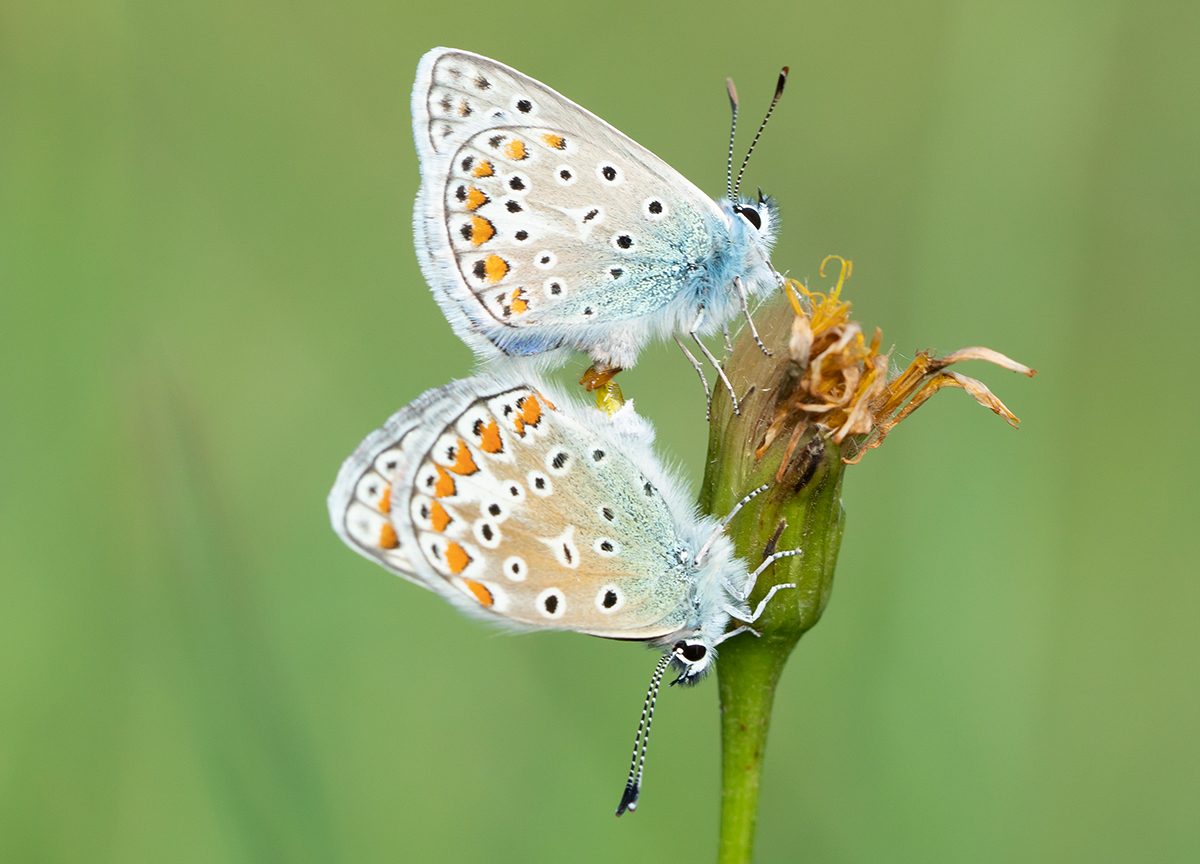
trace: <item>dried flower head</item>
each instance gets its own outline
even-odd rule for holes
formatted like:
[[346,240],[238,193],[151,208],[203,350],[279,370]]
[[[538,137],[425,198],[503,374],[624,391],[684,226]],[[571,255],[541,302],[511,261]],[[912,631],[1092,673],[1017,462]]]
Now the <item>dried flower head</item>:
[[867,343],[860,324],[849,317],[850,303],[841,298],[841,290],[853,271],[851,261],[830,255],[822,262],[820,274],[831,259],[842,263],[837,282],[828,295],[811,291],[799,282],[789,280],[785,289],[794,314],[788,339],[786,369],[777,387],[771,420],[754,454],[760,458],[784,429],[789,430],[789,446],[783,464],[811,424],[823,428],[842,449],[844,462],[855,463],[870,449],[879,446],[890,431],[943,386],[960,387],[1017,428],[1019,420],[982,382],[945,368],[962,360],[982,359],[1031,377],[1035,371],[991,349],[976,347],[961,349],[941,358],[922,350],[905,370],[889,377],[889,355],[880,353],[883,332],[877,327]]

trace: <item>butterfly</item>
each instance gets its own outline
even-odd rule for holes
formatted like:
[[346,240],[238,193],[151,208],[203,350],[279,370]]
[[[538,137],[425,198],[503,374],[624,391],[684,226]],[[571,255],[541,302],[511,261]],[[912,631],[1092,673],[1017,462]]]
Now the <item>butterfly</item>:
[[[411,103],[415,144],[420,160],[421,184],[414,211],[414,233],[421,270],[455,332],[481,357],[528,356],[572,348],[588,353],[599,371],[632,366],[641,348],[654,337],[674,336],[703,379],[702,368],[678,336],[688,333],[719,372],[718,362],[697,337],[718,332],[741,310],[749,321],[748,298],[775,290],[781,281],[768,258],[779,220],[773,199],[740,197],[728,172],[728,197],[715,201],[656,156],[590,112],[541,83],[497,61],[465,51],[437,47],[419,62]],[[737,94],[728,81],[736,128]],[[786,76],[786,66],[775,92],[778,101]]]
[[[334,530],[351,549],[400,576],[438,593],[464,613],[517,629],[568,630],[607,638],[648,642],[665,650],[653,677],[634,751],[634,762],[618,814],[636,807],[653,706],[661,678],[671,665],[680,673],[675,683],[693,683],[712,667],[718,644],[748,629],[777,590],[794,585],[776,585],[753,611],[745,604],[758,576],[771,563],[796,551],[773,553],[753,572],[736,556],[725,527],[752,492],[723,521],[697,516],[681,480],[665,468],[653,449],[654,429],[628,402],[613,415],[568,401],[532,374],[519,374],[511,367],[428,390],[365,439],[343,465],[327,501]],[[743,624],[726,633],[731,618]]]

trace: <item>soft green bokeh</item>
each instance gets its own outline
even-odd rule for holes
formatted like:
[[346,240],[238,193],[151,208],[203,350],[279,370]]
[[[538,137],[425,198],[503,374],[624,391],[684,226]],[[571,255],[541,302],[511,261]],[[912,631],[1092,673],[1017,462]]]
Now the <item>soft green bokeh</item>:
[[[847,523],[836,588],[823,622],[803,640],[781,683],[764,779],[758,860],[821,862],[1185,861],[1200,858],[1200,567],[1196,566],[1198,393],[1192,357],[1200,295],[1200,4],[1169,2],[918,2],[493,4],[2,0],[0,19],[0,857],[9,862],[709,861],[715,852],[719,762],[715,686],[663,694],[641,808],[634,817],[612,818],[652,657],[637,647],[564,633],[501,637],[345,550],[328,527],[323,499],[343,457],[393,409],[472,366],[421,283],[409,231],[417,178],[407,99],[418,56],[442,43],[484,52],[546,81],[644,143],[711,193],[724,186],[725,75],[737,78],[749,127],[765,107],[779,64],[791,64],[792,81],[746,180],[778,196],[786,218],[775,261],[803,278],[831,251],[855,260],[849,299],[903,359],[922,347],[991,346],[1041,370],[1034,381],[971,363],[1024,421],[1017,433],[956,390],[939,395],[845,477]],[[698,482],[706,434],[700,390],[680,353],[658,345],[621,382]]]

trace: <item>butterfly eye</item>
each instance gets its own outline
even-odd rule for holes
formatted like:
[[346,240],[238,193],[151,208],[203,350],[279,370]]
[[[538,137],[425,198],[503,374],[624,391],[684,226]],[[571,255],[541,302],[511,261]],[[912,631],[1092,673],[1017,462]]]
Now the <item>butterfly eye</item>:
[[674,650],[680,654],[684,659],[690,663],[695,663],[704,659],[707,654],[707,649],[703,644],[680,642],[674,646]]
[[761,230],[762,224],[761,217],[757,210],[751,207],[738,207],[735,212],[737,212],[758,230]]

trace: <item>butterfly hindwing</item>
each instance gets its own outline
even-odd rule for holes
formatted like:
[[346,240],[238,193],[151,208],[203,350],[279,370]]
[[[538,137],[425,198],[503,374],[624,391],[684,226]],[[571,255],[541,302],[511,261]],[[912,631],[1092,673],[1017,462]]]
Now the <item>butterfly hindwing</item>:
[[443,581],[440,591],[467,611],[527,627],[571,630],[627,638],[654,638],[678,629],[687,582],[678,558],[678,539],[671,510],[654,484],[611,440],[559,410],[541,390],[527,385],[498,387],[486,379],[473,379],[476,398],[442,420],[437,438],[427,438],[428,449],[420,459],[407,461],[397,474],[394,522],[402,544],[417,551],[416,568],[427,573],[426,582]]
[[532,353],[562,344],[582,345],[600,329],[663,311],[724,234],[725,218],[716,204],[670,166],[599,118],[542,84],[486,57],[438,48],[422,59],[413,96],[414,133],[422,161],[422,182],[414,229],[425,275],[458,332],[479,349],[479,334],[509,353]]

